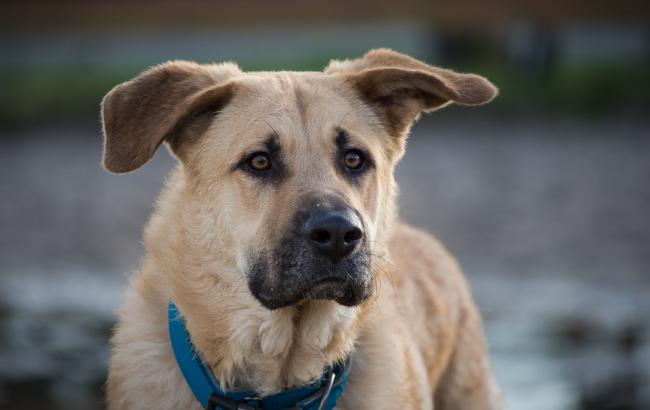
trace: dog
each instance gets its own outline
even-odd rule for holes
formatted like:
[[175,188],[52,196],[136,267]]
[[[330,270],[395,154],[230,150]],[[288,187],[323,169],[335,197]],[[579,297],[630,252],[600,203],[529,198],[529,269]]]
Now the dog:
[[[179,163],[168,178],[144,234],[146,253],[141,266],[129,282],[113,337],[107,392],[108,409],[147,409],[254,408],[268,397],[315,385],[320,408],[357,409],[500,409],[502,399],[490,366],[479,315],[458,264],[435,238],[398,220],[393,169],[404,153],[406,136],[418,116],[453,103],[470,106],[487,103],[497,95],[497,88],[483,77],[435,67],[392,50],[376,49],[355,60],[333,61],[321,72],[243,72],[233,63],[203,65],[184,61],[171,61],[152,68],[109,91],[101,105],[104,141],[103,165],[109,172],[127,173],[144,165],[163,142]],[[184,327],[181,343],[190,345],[192,365],[200,366],[222,393],[199,398],[170,337],[171,322]],[[254,398],[228,399],[239,391],[253,392]],[[295,408],[318,408],[291,404]]]

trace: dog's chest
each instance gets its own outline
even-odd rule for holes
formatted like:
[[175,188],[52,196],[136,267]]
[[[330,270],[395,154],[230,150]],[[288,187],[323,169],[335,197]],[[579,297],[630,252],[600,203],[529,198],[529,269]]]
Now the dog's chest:
[[228,355],[212,366],[215,375],[227,388],[240,389],[249,389],[262,393],[269,393],[289,387],[307,384],[321,376],[324,368],[333,362],[342,359],[352,348],[351,338],[345,335],[350,331],[357,314],[357,308],[347,308],[329,301],[315,301],[299,309],[280,309],[272,311],[266,310],[261,316],[239,315],[233,318],[234,331],[228,337]]

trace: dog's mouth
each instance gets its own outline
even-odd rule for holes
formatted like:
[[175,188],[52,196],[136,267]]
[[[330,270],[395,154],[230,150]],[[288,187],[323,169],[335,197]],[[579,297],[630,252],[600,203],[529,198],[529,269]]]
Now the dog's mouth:
[[312,285],[312,289],[318,289],[319,287],[341,285],[345,283],[345,281],[341,278],[340,277],[328,276],[315,281]]
[[[346,286],[345,281],[339,278],[331,277],[316,281],[302,292],[290,296],[282,292],[278,292],[274,289],[251,289],[255,297],[267,308],[272,309],[294,305],[307,300],[333,300],[345,302]],[[340,304],[346,305],[350,305],[350,302]]]
[[343,293],[342,290],[347,286],[346,281],[341,278],[333,277],[330,276],[317,280],[311,284],[310,288],[305,292],[308,299],[335,299],[339,294]]
[[353,282],[338,278],[331,277],[319,280],[307,286],[296,292],[292,292],[291,289],[284,287],[280,290],[272,287],[267,289],[250,282],[250,288],[252,293],[262,305],[271,310],[294,305],[307,300],[332,300],[344,306],[356,306],[360,304],[368,298],[370,294],[370,285],[354,281]]
[[370,296],[372,285],[372,280],[368,258],[361,254],[359,258],[353,258],[336,265],[324,263],[320,260],[309,260],[302,263],[293,263],[282,270],[274,271],[273,267],[283,264],[274,263],[270,258],[258,257],[249,274],[249,287],[251,292],[262,305],[269,309],[275,309],[294,305],[307,300],[332,300],[344,306],[355,306],[360,304]]

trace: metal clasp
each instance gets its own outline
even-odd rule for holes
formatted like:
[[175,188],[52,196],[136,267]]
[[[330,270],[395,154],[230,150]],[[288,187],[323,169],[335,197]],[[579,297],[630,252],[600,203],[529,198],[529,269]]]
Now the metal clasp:
[[330,371],[327,383],[324,387],[324,391],[321,398],[318,408],[318,410],[323,410],[325,407],[331,392],[334,382],[336,375],[333,371]]

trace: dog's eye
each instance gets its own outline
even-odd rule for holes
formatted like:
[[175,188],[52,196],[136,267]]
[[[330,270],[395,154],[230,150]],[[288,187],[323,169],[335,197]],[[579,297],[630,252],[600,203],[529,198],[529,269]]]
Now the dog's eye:
[[256,171],[263,171],[268,170],[271,166],[271,161],[268,155],[264,153],[259,153],[254,155],[249,159],[248,164],[250,168]]
[[364,164],[364,157],[362,153],[357,150],[350,150],[345,153],[344,160],[345,165],[348,169],[357,170],[361,168]]

